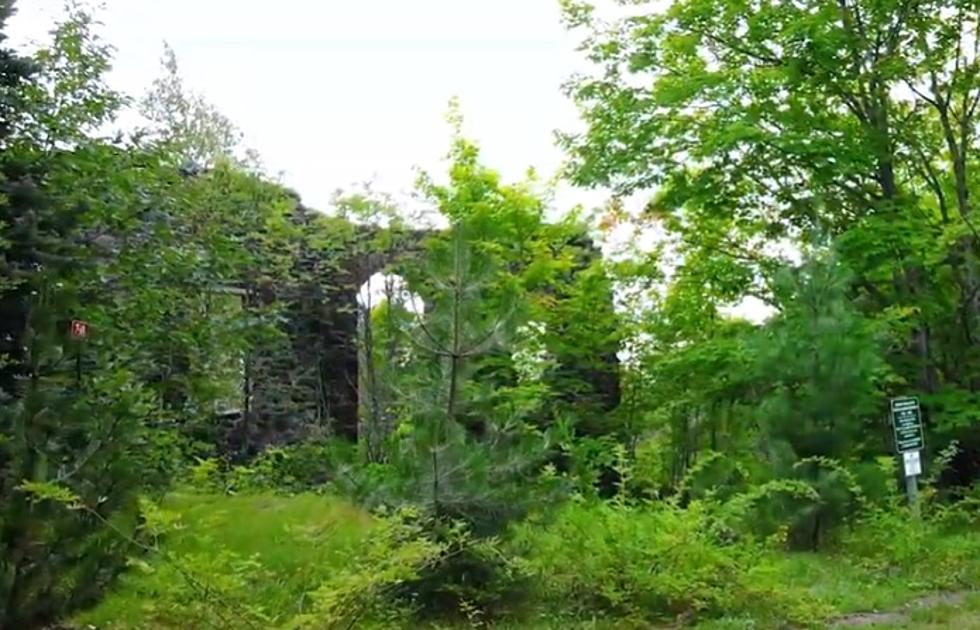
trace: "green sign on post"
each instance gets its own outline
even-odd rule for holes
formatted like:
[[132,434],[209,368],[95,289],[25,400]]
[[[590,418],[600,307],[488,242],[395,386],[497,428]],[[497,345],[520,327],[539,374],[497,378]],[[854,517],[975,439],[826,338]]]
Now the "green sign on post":
[[906,488],[910,505],[914,514],[918,517],[919,512],[917,476],[922,473],[921,458],[921,451],[924,447],[924,438],[919,401],[914,396],[891,399],[891,414],[897,451],[902,455],[905,475]]
[[897,451],[901,453],[921,450],[925,447],[920,408],[918,399],[911,397],[891,399],[891,413]]

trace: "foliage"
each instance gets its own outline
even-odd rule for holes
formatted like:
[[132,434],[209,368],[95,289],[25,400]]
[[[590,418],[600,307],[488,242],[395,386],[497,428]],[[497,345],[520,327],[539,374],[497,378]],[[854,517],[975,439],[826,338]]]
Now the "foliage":
[[839,458],[864,451],[879,452],[883,449],[869,422],[882,406],[876,386],[885,372],[870,323],[855,312],[846,298],[847,278],[833,262],[813,260],[794,271],[795,279],[787,272],[777,280],[777,301],[786,307],[764,331],[759,350],[760,377],[770,388],[761,403],[760,410],[768,449],[775,451],[786,444],[798,458],[821,456]]
[[[236,496],[179,493],[158,506],[145,506],[147,535],[159,536],[156,552],[135,558],[119,586],[97,607],[76,617],[76,624],[110,628],[185,627],[191,613],[200,627],[223,627],[219,614],[247,614],[244,604],[265,616],[259,627],[335,627],[356,618],[358,627],[426,627],[425,587],[443,584],[439,572],[460,549],[494,557],[506,565],[493,589],[509,588],[505,599],[487,608],[492,591],[465,593],[492,613],[441,619],[434,627],[592,627],[598,617],[609,620],[612,627],[646,627],[653,619],[705,623],[715,616],[738,620],[747,627],[774,627],[790,619],[817,627],[832,615],[860,610],[897,608],[932,588],[959,588],[971,584],[977,573],[975,529],[951,529],[943,519],[915,522],[903,508],[882,509],[874,517],[857,522],[839,549],[816,554],[779,552],[753,543],[731,541],[707,503],[698,502],[692,510],[661,504],[633,505],[578,502],[519,524],[502,539],[479,542],[458,527],[443,542],[435,542],[422,514],[412,510],[371,517],[338,499],[307,494],[284,497],[270,495]],[[192,588],[177,566],[238,608],[234,613]],[[661,604],[668,593],[676,608],[636,609],[652,597]],[[596,553],[569,555],[576,544],[589,544]],[[633,617],[609,614],[614,599],[618,610],[638,610]],[[419,553],[433,544],[444,551],[438,557]],[[325,610],[312,605],[314,591],[327,602]],[[712,606],[683,615],[686,606]],[[247,628],[239,616],[230,623]],[[248,518],[251,528],[238,526]]]
[[[111,627],[343,627],[429,623],[578,622],[601,615],[620,625],[713,620],[720,624],[816,625],[858,598],[845,590],[866,581],[873,599],[976,583],[980,427],[976,410],[980,385],[980,237],[973,226],[979,85],[976,6],[964,0],[744,2],[737,0],[620,1],[614,16],[578,0],[563,1],[565,22],[579,32],[592,70],[567,85],[586,125],[579,134],[560,134],[572,183],[613,191],[597,217],[576,210],[554,218],[551,192],[531,171],[523,182],[505,183],[462,134],[458,104],[451,105],[452,141],[445,178],[421,174],[416,197],[439,215],[429,223],[371,187],[335,196],[332,215],[319,214],[263,174],[255,154],[240,155],[238,130],[180,78],[174,50],[165,48],[162,75],[138,105],[150,128],[104,137],[131,99],[107,86],[112,53],[86,12],[74,9],[31,60],[0,49],[0,539],[0,626],[37,628],[92,603],[119,576],[114,593],[79,619]],[[920,519],[900,505],[886,399],[913,393],[924,403],[928,437]],[[609,255],[624,226],[659,242],[645,251],[631,242]],[[751,322],[731,314],[751,298],[766,309]],[[208,494],[166,495],[178,480]],[[90,325],[84,340],[69,334],[73,319]],[[384,294],[361,287],[380,272]],[[625,210],[630,194],[645,204],[635,216]],[[11,2],[0,0],[0,28],[11,13]]]
[[460,530],[454,530],[449,541],[438,541],[433,539],[420,515],[410,510],[395,512],[372,532],[369,543],[354,557],[348,569],[333,576],[310,594],[312,605],[310,611],[291,620],[287,627],[304,628],[351,628],[363,617],[383,618],[394,601],[394,593],[405,585],[418,580],[422,573],[440,563],[454,545],[465,545],[465,540],[451,540],[466,535]]
[[353,449],[346,443],[334,442],[306,442],[284,447],[275,447],[268,449],[247,465],[234,466],[228,474],[228,489],[234,492],[252,492],[259,490],[286,492],[299,492],[312,490],[323,487],[336,477],[338,471],[354,459]]
[[[308,609],[308,593],[346,566],[351,566],[351,560],[373,531],[372,518],[342,501],[308,494],[284,498],[267,494],[257,494],[246,497],[179,493],[167,498],[161,505],[144,505],[147,534],[152,536],[153,550],[130,558],[131,568],[108,598],[78,617],[78,623],[118,629],[155,623],[155,627],[276,627]],[[249,528],[240,527],[247,520]]]
[[161,63],[162,75],[155,79],[151,88],[139,103],[140,113],[150,122],[159,142],[164,144],[179,166],[192,169],[198,169],[211,166],[222,159],[232,158],[241,140],[241,134],[231,121],[210,104],[199,94],[191,92],[186,88],[180,75],[176,53],[170,45],[165,43]]
[[[412,348],[402,331],[414,316],[409,310],[418,307],[405,285],[404,279],[395,273],[410,263],[403,260],[406,253],[418,245],[419,231],[410,229],[420,218],[407,217],[389,196],[377,194],[367,185],[363,191],[334,197],[334,207],[341,218],[351,221],[354,229],[345,246],[345,252],[353,261],[349,265],[358,281],[366,279],[357,296],[357,349],[359,361],[358,384],[360,389],[358,434],[366,459],[373,464],[387,460],[389,442],[404,403],[400,385],[400,374],[412,357]],[[382,274],[380,293],[377,287],[379,281],[378,274]],[[381,258],[380,269],[374,269]]]
[[860,564],[876,574],[885,575],[901,570],[913,582],[931,589],[958,589],[974,583],[977,578],[977,570],[963,560],[977,554],[977,541],[971,538],[954,540],[949,538],[950,524],[955,523],[962,528],[962,518],[966,517],[967,523],[976,518],[976,505],[964,505],[954,509],[956,516],[942,510],[936,518],[916,519],[905,508],[877,508],[868,513],[852,531],[846,533],[842,541],[842,548]]
[[[772,341],[786,349],[809,386],[781,392],[769,401],[784,427],[807,432],[820,425],[792,422],[794,403],[824,415],[813,404],[831,404],[832,378],[848,384],[838,393],[866,413],[882,394],[919,393],[930,406],[928,421],[935,434],[929,448],[940,450],[952,439],[973,441],[977,428],[973,393],[977,384],[977,234],[973,226],[974,163],[969,156],[977,136],[978,61],[973,46],[977,7],[957,0],[924,3],[807,0],[798,3],[678,0],[668,6],[648,1],[624,3],[619,12],[577,1],[563,2],[566,25],[583,34],[582,49],[592,68],[566,86],[586,122],[584,131],[561,136],[570,157],[569,177],[582,186],[609,186],[619,195],[638,194],[649,201],[637,221],[647,229],[663,231],[669,279],[657,308],[656,343],[680,340],[685,354],[710,351],[721,309],[750,297],[787,316],[817,295],[785,294],[785,267],[798,268],[797,257],[834,253],[849,277],[825,281],[823,291],[836,284],[838,309],[847,318],[795,330],[775,323]],[[879,432],[852,418],[848,428],[817,432],[842,443],[808,444],[805,454],[839,455],[852,448],[872,448]],[[813,381],[807,373],[805,333],[823,334],[836,325],[841,329],[821,341],[822,350],[849,356],[850,362],[812,364]],[[976,476],[974,451],[956,462],[960,484]],[[805,400],[807,387],[822,392],[824,403]],[[865,346],[870,330],[883,347]],[[799,447],[817,435],[792,437]],[[706,385],[702,380],[688,389],[697,395]]]
[[191,487],[212,492],[234,494],[268,492],[287,494],[317,491],[335,482],[340,475],[347,474],[352,463],[356,461],[356,453],[353,445],[337,440],[319,441],[306,441],[291,445],[270,447],[247,463],[233,464],[224,459],[213,457],[198,458],[195,464],[187,468],[187,482]]
[[534,293],[544,278],[563,263],[544,247],[554,238],[542,221],[543,205],[527,185],[503,185],[496,173],[481,164],[475,145],[457,136],[451,151],[448,184],[440,184],[423,175],[418,186],[437,206],[450,225],[445,232],[432,234],[426,242],[425,258],[400,265],[409,289],[418,293],[425,306],[423,313],[400,313],[392,323],[401,325],[385,334],[397,336],[400,347],[408,347],[413,368],[392,371],[383,396],[400,395],[397,406],[402,413],[386,447],[387,467],[378,484],[368,488],[370,503],[415,503],[437,518],[462,519],[480,533],[493,532],[548,494],[536,494],[536,483],[548,453],[548,438],[538,426],[548,392],[539,379],[518,377],[514,359],[523,326],[530,321]]
[[[131,382],[131,371],[121,367],[82,379],[82,343],[67,339],[67,321],[78,313],[92,259],[81,238],[94,213],[76,201],[40,187],[39,182],[57,181],[69,161],[55,143],[86,143],[85,133],[108,118],[119,99],[103,89],[100,73],[108,66],[105,48],[92,34],[85,16],[76,16],[54,32],[54,47],[37,55],[38,74],[4,78],[5,103],[16,108],[9,120],[15,124],[2,140],[3,194],[0,198],[4,277],[10,280],[1,287],[0,408],[0,495],[4,506],[0,529],[0,625],[28,627],[96,597],[120,565],[128,545],[112,538],[96,517],[132,529],[136,510],[132,491],[145,481],[136,445],[142,433],[139,421],[152,407],[148,395]],[[36,504],[18,489],[24,483],[44,484],[53,480],[71,485],[73,494],[98,511],[77,518],[48,503]],[[73,167],[85,172],[95,151],[78,146],[79,161]],[[14,73],[18,62],[6,54]]]
[[[227,399],[239,397],[232,363],[270,332],[268,309],[229,309],[216,293],[224,283],[253,281],[259,267],[273,277],[282,268],[275,247],[290,238],[282,223],[293,204],[280,188],[224,164],[196,178],[174,170],[167,150],[121,136],[109,140],[98,135],[127,100],[107,87],[104,77],[111,63],[111,49],[97,36],[92,17],[76,9],[53,31],[51,47],[36,52],[33,75],[4,80],[4,104],[13,108],[2,148],[3,192],[0,203],[3,255],[0,385],[0,493],[5,507],[0,524],[0,624],[27,628],[94,599],[116,573],[132,545],[139,492],[156,492],[177,476],[196,439],[214,434],[213,414]],[[33,504],[15,488],[24,484],[61,483],[91,509],[74,515],[47,503]],[[87,339],[70,338],[69,321],[82,319],[90,325]],[[121,539],[106,530],[106,521],[130,533]],[[14,72],[29,67],[10,56]]]
[[854,476],[839,463],[821,458],[810,458],[799,461],[795,468],[795,477],[774,479],[736,495],[723,508],[724,517],[735,529],[756,536],[774,537],[781,543],[795,549],[817,550],[824,544],[829,532],[861,515],[865,507],[864,498]]
[[[692,504],[685,509],[670,504],[631,506],[620,504],[572,503],[562,508],[551,523],[528,523],[517,528],[516,543],[526,549],[523,559],[536,599],[557,615],[573,617],[593,614],[594,610],[633,622],[707,617],[753,612],[788,621],[807,623],[818,610],[799,593],[787,592],[755,579],[752,566],[760,561],[762,551],[749,544],[726,544],[719,536],[719,527],[702,504]],[[588,554],[569,554],[568,549],[588,549]]]

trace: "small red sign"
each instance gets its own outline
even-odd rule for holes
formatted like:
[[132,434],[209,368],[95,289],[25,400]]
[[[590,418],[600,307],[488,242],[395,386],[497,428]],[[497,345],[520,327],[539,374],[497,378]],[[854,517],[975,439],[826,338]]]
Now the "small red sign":
[[87,322],[80,320],[72,320],[70,326],[70,334],[73,339],[84,339],[88,337],[89,333],[89,325]]

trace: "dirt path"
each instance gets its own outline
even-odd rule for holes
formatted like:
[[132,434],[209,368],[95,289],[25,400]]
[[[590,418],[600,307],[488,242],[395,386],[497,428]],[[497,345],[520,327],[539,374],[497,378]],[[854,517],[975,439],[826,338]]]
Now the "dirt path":
[[887,624],[894,625],[909,623],[912,612],[933,608],[939,606],[956,606],[962,604],[968,595],[973,594],[969,591],[964,592],[947,592],[937,593],[914,600],[906,604],[902,609],[895,611],[853,613],[837,619],[831,626],[835,628],[843,628],[862,627]]

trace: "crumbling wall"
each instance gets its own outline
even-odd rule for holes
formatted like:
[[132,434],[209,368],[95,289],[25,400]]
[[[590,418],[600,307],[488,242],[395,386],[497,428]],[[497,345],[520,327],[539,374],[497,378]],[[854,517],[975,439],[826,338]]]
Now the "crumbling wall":
[[[365,251],[355,247],[344,252],[334,267],[327,266],[323,253],[303,251],[296,262],[306,280],[280,289],[275,297],[282,304],[284,319],[282,328],[289,342],[258,349],[251,359],[247,410],[229,433],[229,450],[245,454],[260,450],[271,444],[287,443],[315,435],[333,435],[356,441],[358,432],[358,291],[374,274],[384,271],[404,257],[422,255],[424,242],[433,233],[419,230],[407,233],[396,248],[385,251]],[[619,404],[618,347],[612,346],[583,362],[578,357],[560,357],[556,376],[563,378],[573,377],[585,386],[575,393],[577,405],[590,406],[598,411],[609,411]],[[601,254],[586,236],[572,243],[580,253],[579,268],[585,268]],[[352,234],[371,228],[348,226]],[[300,212],[297,221],[308,221],[309,217]],[[610,290],[608,308],[613,309],[613,297]],[[370,238],[359,238],[358,243],[371,242]]]

